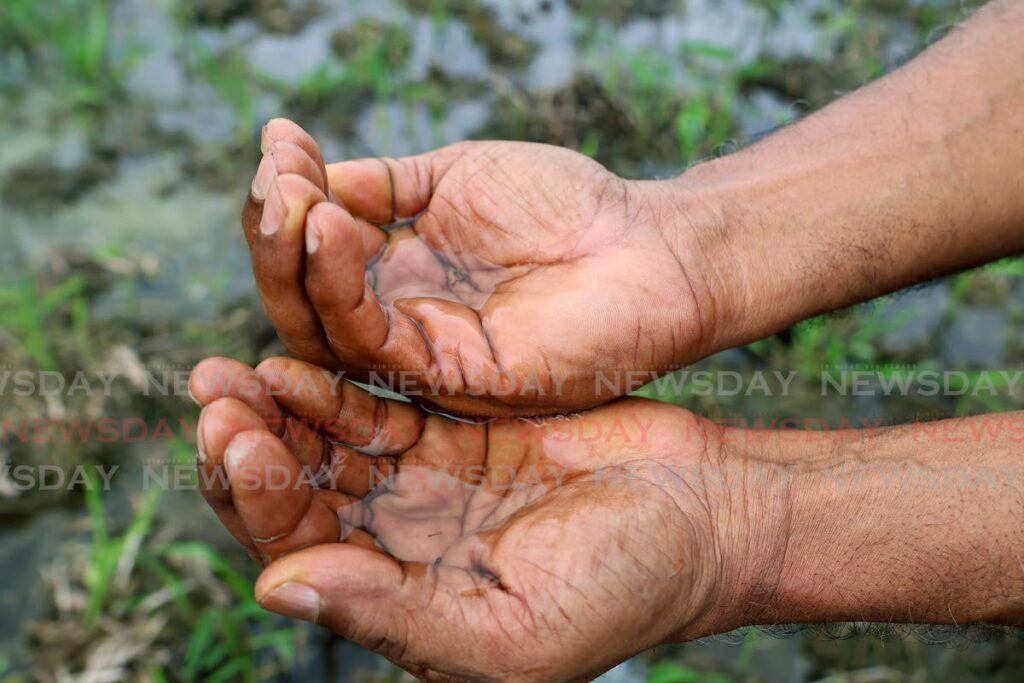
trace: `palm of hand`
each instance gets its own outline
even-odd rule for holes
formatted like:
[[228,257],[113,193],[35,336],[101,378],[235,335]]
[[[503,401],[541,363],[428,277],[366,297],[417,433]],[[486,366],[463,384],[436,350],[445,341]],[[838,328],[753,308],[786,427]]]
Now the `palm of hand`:
[[[679,629],[681,611],[693,618],[707,591],[694,569],[707,547],[707,539],[697,533],[659,484],[660,464],[639,461],[624,470],[618,457],[590,467],[575,443],[564,450],[551,445],[541,454],[539,433],[522,440],[523,431],[545,428],[510,422],[494,423],[489,437],[480,433],[483,429],[431,418],[418,445],[405,454],[399,471],[365,503],[365,529],[395,558],[435,568],[425,602],[411,606],[406,639],[388,644],[385,654],[400,653],[400,664],[437,670],[457,664],[465,669],[442,672],[475,680],[483,673],[520,670],[528,680],[567,680],[583,666],[593,676],[630,655],[638,640],[621,638],[622,630],[648,639],[643,646],[658,644]],[[611,646],[595,657],[593,643],[620,643],[621,651]],[[470,644],[477,661],[459,655]],[[423,643],[424,633],[437,633],[435,641]]]
[[[474,415],[546,414],[594,406],[631,390],[623,371],[664,373],[685,358],[695,357],[703,341],[699,310],[683,268],[670,248],[644,189],[618,178],[588,158],[565,149],[535,144],[495,142],[461,143],[430,154],[402,159],[369,159],[323,166],[315,141],[293,124],[279,121],[268,126],[264,140],[276,137],[273,158],[279,173],[265,203],[249,199],[244,220],[261,297],[287,347],[297,358],[376,379],[451,412]],[[287,213],[286,227],[268,236],[256,229],[262,215]],[[304,236],[317,245],[316,253],[302,254]]]
[[635,219],[626,183],[583,156],[553,147],[508,143],[482,143],[468,146],[437,182],[428,206],[413,225],[392,233],[387,249],[368,266],[380,301],[411,317],[425,336],[419,349],[407,349],[406,366],[430,367],[437,376],[434,385],[445,387],[433,401],[450,409],[490,413],[503,411],[541,413],[591,405],[613,397],[594,377],[594,368],[642,370],[663,369],[680,350],[654,341],[672,339],[678,347],[693,343],[694,330],[679,329],[673,316],[680,313],[678,300],[652,302],[653,282],[675,294],[686,289],[677,265],[654,230]]
[[[455,680],[566,680],[596,674],[638,650],[669,638],[702,615],[713,591],[711,573],[704,571],[712,546],[706,509],[665,473],[670,459],[652,456],[676,442],[684,426],[662,420],[664,407],[644,401],[625,401],[578,417],[539,424],[515,419],[470,425],[430,415],[404,438],[385,424],[384,431],[407,441],[396,461],[382,455],[373,463],[384,480],[364,497],[333,491],[232,490],[230,502],[214,505],[223,520],[263,557],[279,558],[265,570],[256,591],[272,610],[274,589],[285,582],[316,586],[320,596],[316,613],[306,616],[384,654],[415,674],[441,673]],[[232,481],[242,481],[256,466],[296,467],[310,449],[289,431],[281,442],[265,428],[252,430],[271,409],[246,396],[251,407],[231,398],[195,392],[207,404],[200,432],[208,467],[224,466]],[[358,467],[368,457],[321,437],[322,452],[336,482],[339,467]],[[291,420],[303,399],[282,394],[278,400]],[[263,379],[297,365],[280,359],[275,368],[259,370]],[[382,411],[391,420],[405,420],[396,404]],[[242,385],[217,381],[213,387]]]

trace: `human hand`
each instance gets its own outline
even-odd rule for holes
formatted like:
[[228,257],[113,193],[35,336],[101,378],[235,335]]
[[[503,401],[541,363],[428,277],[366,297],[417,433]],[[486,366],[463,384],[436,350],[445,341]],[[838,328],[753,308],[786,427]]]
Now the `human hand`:
[[432,680],[582,680],[655,643],[694,638],[743,625],[839,621],[1024,625],[1024,596],[1020,445],[1024,412],[882,429],[817,432],[718,429],[677,407],[625,399],[576,417],[538,421],[507,419],[477,425],[425,414],[410,404],[378,399],[328,373],[291,359],[271,359],[254,371],[233,361],[214,359],[196,368],[190,388],[204,408],[198,431],[203,493],[230,531],[267,567],[256,586],[257,597],[267,609],[321,623]]
[[422,396],[448,412],[476,415],[547,414],[590,407],[607,401],[717,349],[716,305],[702,267],[710,231],[702,229],[698,205],[683,210],[685,191],[666,196],[661,184],[625,181],[579,153],[551,146],[503,142],[460,143],[428,154],[401,159],[364,159],[325,166],[315,140],[292,122],[277,118],[263,130],[264,155],[242,217],[258,288],[268,313],[290,354],[323,367],[345,370],[365,382],[370,371],[398,392]]
[[[228,528],[267,566],[256,585],[257,600],[268,609],[323,625],[381,654],[426,680],[586,681],[636,652],[666,641],[687,639],[735,627],[744,600],[740,571],[756,574],[758,534],[744,536],[730,507],[737,498],[721,496],[701,484],[722,474],[717,447],[699,420],[682,409],[639,399],[623,400],[579,416],[545,421],[510,419],[474,424],[422,413],[411,404],[378,399],[318,368],[284,358],[266,361],[255,371],[225,358],[206,361],[194,372],[191,389],[204,407],[198,433],[203,481],[225,472],[228,486],[205,486],[204,493]],[[765,528],[774,517],[767,503],[756,511]],[[748,552],[736,562],[732,553],[742,545]],[[320,487],[308,485],[313,472]]]

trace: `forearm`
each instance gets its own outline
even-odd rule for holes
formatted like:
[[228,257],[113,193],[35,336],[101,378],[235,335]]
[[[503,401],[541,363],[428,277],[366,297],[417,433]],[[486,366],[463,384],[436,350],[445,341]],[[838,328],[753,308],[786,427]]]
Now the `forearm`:
[[672,239],[680,252],[696,251],[702,263],[693,286],[708,297],[708,309],[715,315],[716,349],[752,341],[816,314],[855,303],[927,279],[1009,255],[1024,250],[1024,20],[1024,1],[997,0],[905,67],[742,152],[696,166],[676,180],[666,182],[658,194],[675,207]]
[[722,431],[725,451],[735,460],[757,463],[744,482],[743,501],[754,497],[783,503],[781,515],[731,513],[732,527],[754,529],[753,536],[776,537],[778,542],[752,549],[759,557],[736,557],[736,564],[754,568],[759,575],[740,572],[733,576],[739,623],[791,623],[843,621],[950,624],[977,622],[1024,626],[1024,429],[1024,412],[858,432],[838,431],[825,438],[805,432]]

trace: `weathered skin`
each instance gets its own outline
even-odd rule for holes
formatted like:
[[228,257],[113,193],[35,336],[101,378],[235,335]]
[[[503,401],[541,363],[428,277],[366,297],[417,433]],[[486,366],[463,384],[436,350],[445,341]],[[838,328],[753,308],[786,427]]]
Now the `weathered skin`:
[[[595,406],[638,387],[626,385],[625,371],[661,374],[710,352],[713,314],[704,283],[691,281],[679,252],[677,231],[667,243],[663,224],[676,225],[648,196],[663,191],[657,184],[626,182],[586,157],[565,149],[535,144],[499,142],[460,143],[417,158],[349,161],[324,168],[315,142],[294,123],[278,119],[264,129],[265,158],[243,215],[261,298],[291,354],[324,367],[349,369],[355,373],[401,371],[430,401],[446,411],[480,415],[545,414]],[[267,235],[258,227],[267,215],[284,228]],[[686,252],[686,259],[698,259],[696,229]],[[374,226],[413,217],[387,233]],[[317,251],[306,254],[310,239]]]
[[[702,482],[722,466],[708,451],[706,428],[688,412],[654,402],[632,399],[571,418],[536,421],[505,419],[474,425],[421,414],[409,405],[373,399],[351,385],[332,398],[329,373],[290,359],[271,359],[254,371],[231,361],[216,358],[197,368],[191,388],[205,407],[199,433],[206,471],[225,469],[233,490],[210,487],[204,492],[227,526],[263,563],[276,559],[257,584],[257,594],[267,608],[281,610],[272,590],[300,570],[304,581],[330,581],[335,587],[307,612],[292,615],[314,619],[431,680],[559,681],[588,679],[643,648],[725,628],[737,608],[723,596],[721,519],[727,515],[721,498],[706,491]],[[343,430],[356,445],[384,430],[392,435],[389,453],[373,458],[296,425],[296,415],[334,435]],[[304,486],[277,491],[268,483],[277,469],[299,480],[300,462],[322,472],[322,491]],[[256,375],[278,402],[239,389]],[[318,377],[315,391],[288,390],[311,385],[299,375]]]
[[[717,429],[680,408],[630,398],[578,416],[538,421],[503,419],[476,425],[424,414],[410,404],[382,401],[320,369],[289,359],[266,360],[256,371],[227,359],[211,359],[195,370],[190,389],[204,408],[198,429],[203,492],[227,528],[266,566],[256,586],[256,598],[269,610],[321,624],[382,654],[427,681],[583,681],[657,643],[709,635],[742,625],[831,621],[1024,624],[1024,531],[1024,472],[1019,459],[1024,412],[893,428],[820,432]],[[359,453],[370,443],[379,456]]]
[[[255,380],[244,389],[192,388],[205,409],[200,429],[202,472],[228,476],[203,490],[225,525],[259,560],[272,560],[255,588],[262,605],[276,612],[316,621],[384,654],[426,680],[583,680],[657,641],[715,633],[741,624],[853,620],[1024,625],[1019,424],[992,433],[981,417],[867,434],[840,432],[825,440],[734,429],[725,448],[684,411],[631,400],[535,429],[553,438],[496,440],[512,422],[471,425],[427,417],[407,404],[383,404],[347,386],[339,404],[321,389],[308,404],[285,392],[269,398],[263,384],[299,365],[278,360],[255,371],[220,359],[196,371]],[[1024,1],[993,0],[971,20],[902,69],[739,153],[705,163],[670,181],[631,184],[567,150],[511,143],[467,143],[405,160],[371,159],[325,166],[315,142],[293,123],[276,120],[263,132],[264,158],[242,215],[261,298],[291,354],[363,377],[375,368],[414,372],[412,391],[452,412],[498,415],[560,412],[595,405],[624,391],[595,381],[601,369],[663,372],[718,349],[759,339],[806,317],[1024,250],[1024,179],[1019,161],[1024,100]],[[517,477],[551,461],[570,470],[564,482],[544,480],[502,496],[452,472],[453,459],[495,472],[506,462]],[[619,417],[657,425],[643,445],[554,439],[557,424],[613,426]],[[271,470],[297,474],[303,464],[319,469],[336,490],[271,487]],[[612,490],[592,471],[601,462],[640,475],[636,485]],[[338,429],[303,428],[296,417],[338,416]],[[416,486],[428,474],[441,474],[446,493]],[[369,471],[382,470],[388,486],[369,492]],[[377,226],[415,217],[415,226],[386,233]],[[474,380],[496,378],[496,390],[475,396]],[[543,392],[514,393],[529,378],[541,377]],[[935,486],[935,471],[955,472],[952,486]],[[700,477],[659,477],[680,467]]]
[[[277,119],[263,130],[264,158],[243,215],[261,296],[290,353],[319,365],[365,373],[373,367],[416,373],[420,391],[449,412],[489,415],[554,413],[598,405],[631,389],[624,381],[609,385],[596,380],[629,372],[664,373],[719,350],[765,337],[811,316],[1024,250],[1024,182],[1018,156],[1024,104],[1024,40],[1024,1],[995,0],[903,68],[737,153],[698,164],[676,178],[651,182],[624,181],[575,152],[549,146],[502,142],[463,143],[406,159],[364,159],[325,166],[315,142],[293,122]],[[386,235],[373,225],[416,217],[411,227],[390,234],[387,253],[380,254]],[[478,378],[497,379],[496,390],[473,392],[468,389]],[[536,377],[544,390],[514,391]],[[260,223],[282,228],[269,235],[259,231]],[[369,259],[372,287],[365,287],[364,272]],[[303,243],[316,249],[304,257]]]

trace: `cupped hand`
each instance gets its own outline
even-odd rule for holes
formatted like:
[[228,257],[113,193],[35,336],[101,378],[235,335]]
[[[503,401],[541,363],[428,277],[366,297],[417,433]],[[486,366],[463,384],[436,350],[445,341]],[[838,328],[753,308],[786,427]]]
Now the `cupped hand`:
[[715,309],[700,271],[699,238],[679,227],[694,220],[683,213],[678,196],[666,199],[659,183],[626,182],[587,157],[563,148],[529,143],[466,142],[404,159],[365,159],[325,165],[316,141],[294,123],[277,118],[263,130],[263,157],[242,216],[260,296],[287,349],[297,358],[389,386],[399,392],[423,398],[449,412],[471,415],[547,414],[595,406],[638,387],[644,381],[707,354],[713,347]]
[[727,518],[720,497],[703,485],[720,461],[701,421],[678,408],[630,398],[576,417],[545,420],[505,419],[476,424],[423,413],[412,404],[377,398],[323,370],[292,359],[267,360],[255,370],[233,361],[212,358],[195,370],[190,388],[203,407],[198,436],[202,491],[227,527],[266,566],[255,588],[264,608],[323,625],[383,655],[425,680],[544,681],[587,680],[633,654],[659,643],[725,630],[736,613],[721,528]]

